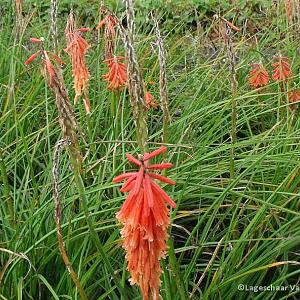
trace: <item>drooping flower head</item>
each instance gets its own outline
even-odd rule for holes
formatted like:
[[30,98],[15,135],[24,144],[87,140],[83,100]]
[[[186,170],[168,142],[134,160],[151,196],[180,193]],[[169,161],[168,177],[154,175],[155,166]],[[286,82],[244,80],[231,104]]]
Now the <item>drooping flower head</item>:
[[83,99],[86,113],[90,113],[90,102],[88,96],[88,88],[89,72],[86,63],[85,56],[87,51],[90,47],[87,41],[83,38],[81,34],[89,30],[88,28],[83,28],[75,29],[74,20],[74,16],[72,11],[69,16],[65,32],[68,43],[68,47],[64,50],[69,54],[72,64],[72,72],[74,79],[74,84],[75,94],[74,103],[76,104],[79,96],[84,95]]
[[[23,64],[28,65],[38,58],[40,56],[41,56],[43,63],[46,77],[47,77],[49,85],[52,86],[55,78],[55,71],[54,66],[52,62],[53,61],[59,64],[64,64],[64,62],[58,56],[53,53],[49,51],[46,51],[42,45],[41,50],[40,50],[31,55]],[[43,45],[44,39],[42,38],[30,38],[30,42],[34,43]]]
[[249,83],[253,88],[257,88],[262,87],[268,84],[269,82],[269,75],[267,71],[261,63],[255,63],[250,65],[253,67],[249,74]]
[[[103,27],[104,27],[105,47],[105,59],[107,60],[113,58],[115,52],[115,48],[116,32],[115,28],[118,23],[118,21],[115,16],[108,12],[108,16],[107,14],[98,24],[96,28],[97,30]],[[106,11],[107,10],[103,8],[103,10],[105,10]]]
[[121,61],[125,60],[123,59],[125,58],[121,56],[115,56],[111,58],[106,60],[105,61],[109,70],[107,74],[103,75],[104,81],[105,79],[108,83],[109,81],[108,89],[111,90],[116,90],[124,86],[128,79],[127,71],[127,67],[125,63]]
[[131,275],[130,283],[140,285],[144,300],[158,300],[159,296],[160,278],[161,274],[160,259],[165,257],[165,253],[167,249],[166,242],[168,238],[167,229],[170,223],[169,212],[166,203],[175,208],[175,203],[159,185],[154,181],[157,180],[172,185],[176,184],[174,181],[152,171],[167,169],[172,167],[172,163],[149,164],[150,159],[162,153],[167,151],[167,147],[162,147],[150,153],[146,153],[142,158],[138,159],[134,158],[131,154],[126,154],[127,159],[139,167],[139,171],[119,175],[112,181],[115,183],[126,180],[120,190],[122,192],[129,192],[124,204],[117,215],[117,219],[124,225],[121,231],[123,239],[123,246],[126,252],[126,258],[128,262],[128,269]]
[[292,76],[292,72],[291,67],[289,61],[287,57],[279,56],[274,59],[276,61],[271,65],[274,67],[272,76],[273,80],[277,81],[286,80],[290,77]]
[[292,104],[288,107],[293,111],[294,110],[296,110],[296,104],[294,104],[292,103],[300,102],[300,91],[299,89],[295,89],[293,90],[288,93],[288,97],[289,103],[290,103]]

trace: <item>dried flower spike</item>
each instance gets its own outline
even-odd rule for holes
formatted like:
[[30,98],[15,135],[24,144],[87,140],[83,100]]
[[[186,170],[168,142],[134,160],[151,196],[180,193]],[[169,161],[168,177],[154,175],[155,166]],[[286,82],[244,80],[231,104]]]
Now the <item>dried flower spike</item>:
[[119,23],[118,19],[114,16],[112,14],[108,13],[108,15],[104,17],[104,19],[100,21],[96,28],[97,30],[103,27],[104,27],[105,47],[105,59],[107,60],[113,58],[115,50],[115,46],[116,32],[115,28],[118,23]]
[[70,104],[68,94],[65,87],[63,79],[60,75],[57,64],[55,65],[51,62],[53,61],[59,64],[63,63],[59,57],[53,53],[45,50],[43,46],[43,38],[41,38],[40,48],[41,49],[29,57],[25,63],[27,65],[31,63],[34,60],[40,55],[41,55],[44,70],[43,74],[49,86],[53,91],[55,95],[56,103],[58,108],[59,114],[59,120],[64,138],[71,141],[70,149],[70,153],[75,157],[77,162],[80,167],[81,163],[81,156],[77,140],[77,126],[75,118],[74,113]]
[[116,90],[124,86],[128,79],[127,71],[127,67],[125,63],[121,62],[125,58],[121,56],[113,56],[115,57],[105,60],[107,64],[109,70],[107,74],[103,75],[104,80],[108,81],[109,82],[108,89],[111,90]]
[[251,65],[252,67],[252,69],[249,74],[249,83],[253,88],[257,88],[262,87],[268,84],[270,79],[269,75],[267,71],[263,66],[263,65],[259,63],[255,63]]
[[88,96],[88,87],[89,73],[88,69],[86,65],[85,57],[86,53],[90,46],[85,39],[81,36],[81,32],[85,32],[89,30],[86,28],[75,29],[75,25],[74,16],[72,12],[71,12],[68,19],[66,30],[66,34],[68,45],[65,50],[71,58],[72,64],[72,72],[74,79],[74,84],[75,94],[74,103],[76,104],[79,96],[84,95],[83,99],[86,112],[88,115],[90,112],[90,102]]
[[169,213],[166,203],[175,208],[175,203],[159,185],[154,181],[157,180],[172,185],[177,184],[172,180],[157,173],[152,173],[153,170],[159,170],[171,168],[172,164],[166,163],[150,165],[148,160],[162,153],[167,151],[167,147],[162,147],[150,153],[146,153],[140,161],[129,154],[126,154],[128,160],[139,167],[139,171],[119,175],[112,181],[115,183],[126,180],[120,190],[129,193],[121,209],[117,214],[117,218],[124,226],[120,233],[124,239],[123,246],[126,252],[126,258],[128,262],[128,269],[131,275],[130,283],[140,285],[144,300],[155,299],[159,299],[160,276],[162,271],[160,265],[160,259],[165,257],[167,247],[166,242],[168,238],[167,228],[170,224]]
[[274,67],[273,72],[273,77],[272,75],[273,80],[278,81],[282,80],[286,80],[290,77],[292,76],[292,72],[290,64],[287,57],[279,56],[274,59],[276,61],[271,65]]

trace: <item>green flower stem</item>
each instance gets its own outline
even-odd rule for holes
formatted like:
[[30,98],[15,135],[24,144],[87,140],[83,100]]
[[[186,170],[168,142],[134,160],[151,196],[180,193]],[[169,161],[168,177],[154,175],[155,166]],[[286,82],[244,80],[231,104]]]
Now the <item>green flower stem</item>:
[[169,260],[171,271],[172,269],[174,279],[176,283],[176,285],[178,289],[180,300],[184,300],[188,299],[187,292],[186,292],[183,284],[183,280],[181,279],[177,261],[175,254],[174,247],[173,239],[170,237],[168,241],[169,251],[168,250],[169,256]]
[[10,188],[7,174],[6,169],[6,167],[4,163],[2,151],[3,151],[0,147],[0,168],[2,177],[3,185],[4,189],[3,190],[4,197],[6,198],[7,206],[10,218],[9,218],[12,225],[14,229],[15,225],[14,206],[13,200],[10,194]]
[[73,154],[74,152],[70,149],[69,154],[70,152],[70,158],[73,169],[75,180],[76,186],[78,190],[79,195],[87,224],[93,241],[97,249],[101,255],[104,262],[110,274],[113,278],[118,289],[123,298],[124,299],[128,299],[126,295],[125,289],[122,287],[120,278],[116,275],[106,254],[101,244],[97,234],[93,225],[93,223],[89,215],[88,203],[86,195],[84,183],[80,171],[80,166],[76,158]]
[[237,140],[236,133],[237,114],[237,109],[236,98],[235,94],[233,94],[232,99],[232,111],[231,130],[231,136],[232,146],[230,150],[230,179],[233,180],[234,180],[235,176],[235,145]]

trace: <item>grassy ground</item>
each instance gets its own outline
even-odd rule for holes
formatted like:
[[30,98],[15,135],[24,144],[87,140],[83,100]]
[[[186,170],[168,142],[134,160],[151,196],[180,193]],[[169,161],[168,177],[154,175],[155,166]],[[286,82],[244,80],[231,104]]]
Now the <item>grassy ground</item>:
[[[235,177],[230,179],[230,141],[232,96],[229,65],[223,41],[218,35],[218,26],[213,24],[212,13],[219,11],[223,6],[215,3],[203,17],[199,6],[200,24],[194,14],[192,3],[183,19],[170,18],[169,7],[160,10],[160,17],[166,22],[161,25],[168,53],[168,68],[171,120],[169,139],[169,159],[175,166],[168,175],[178,183],[175,187],[165,189],[177,203],[177,209],[172,211],[170,253],[163,265],[161,295],[165,300],[184,299],[179,293],[169,259],[175,253],[181,281],[188,299],[298,299],[300,294],[299,281],[299,232],[300,228],[299,195],[300,175],[299,144],[300,124],[297,110],[294,117],[288,107],[287,96],[274,81],[258,92],[250,88],[247,79],[250,63],[261,61],[271,70],[272,56],[280,52],[290,58],[295,75],[286,89],[299,85],[299,31],[296,23],[293,27],[287,23],[283,2],[277,6],[268,1],[263,2],[261,12],[259,6],[246,9],[252,27],[247,27],[237,7],[243,3],[228,6],[228,18],[236,17],[243,32],[234,34],[234,49],[237,55],[237,141],[235,145]],[[14,9],[8,4],[3,7],[0,36],[0,151],[0,197],[0,299],[80,299],[60,256],[55,228],[51,170],[54,144],[61,137],[53,95],[44,82],[38,63],[25,67],[24,62],[33,51],[28,37],[43,36],[49,41],[49,13],[46,5],[31,1],[24,6],[24,17],[32,16],[22,29],[20,38],[16,38]],[[113,177],[130,168],[124,158],[126,152],[138,153],[134,128],[126,90],[120,97],[120,103],[116,106],[121,122],[114,122],[111,96],[102,77],[106,70],[103,61],[103,38],[96,33],[86,35],[92,46],[87,58],[91,74],[89,93],[92,105],[89,131],[82,102],[74,107],[78,121],[86,134],[89,146],[85,146],[86,156],[84,161],[86,193],[91,219],[111,265],[120,279],[121,287],[126,291],[128,299],[141,299],[138,287],[130,287],[119,232],[120,227],[115,217],[125,198],[112,183]],[[61,164],[61,192],[63,200],[63,233],[70,258],[90,299],[121,299],[106,262],[94,246],[84,215],[78,204],[78,196],[67,154],[63,152]],[[157,54],[151,45],[155,38],[150,19],[140,18],[137,44],[145,81],[155,81],[148,89],[159,99]],[[152,150],[162,141],[162,112],[151,109],[149,113],[149,145]],[[98,19],[96,3],[90,7],[78,5],[81,25],[94,27]],[[70,63],[63,70],[71,99],[73,95]],[[63,1],[59,26],[63,30],[68,4]],[[273,290],[251,291],[251,286],[272,286]],[[150,7],[139,8],[145,17]],[[60,49],[65,48],[65,39],[60,37]],[[67,55],[62,52],[62,59],[68,61]]]

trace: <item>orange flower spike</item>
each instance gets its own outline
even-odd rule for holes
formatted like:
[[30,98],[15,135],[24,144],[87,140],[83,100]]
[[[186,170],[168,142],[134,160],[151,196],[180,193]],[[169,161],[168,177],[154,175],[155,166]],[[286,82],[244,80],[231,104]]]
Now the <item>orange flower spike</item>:
[[104,80],[108,81],[109,82],[108,89],[111,90],[116,90],[124,86],[128,79],[127,71],[127,67],[125,63],[119,62],[125,58],[120,56],[116,56],[112,58],[105,61],[107,64],[109,70],[107,74],[103,75]]
[[255,63],[250,66],[252,66],[252,70],[250,71],[249,78],[249,83],[253,88],[257,88],[262,87],[268,84],[269,82],[269,75],[267,71],[263,66],[264,65],[257,63]]
[[286,80],[293,75],[292,72],[290,64],[287,57],[279,56],[276,59],[275,57],[275,62],[271,65],[274,67],[272,76],[273,80],[278,81],[282,80]]
[[86,65],[85,57],[87,52],[90,47],[89,43],[81,36],[81,34],[90,30],[89,28],[84,28],[74,29],[74,19],[72,15],[70,15],[68,21],[66,31],[66,35],[68,43],[67,48],[63,50],[70,55],[72,66],[72,73],[74,80],[74,86],[75,94],[74,103],[76,104],[79,98],[83,93],[83,100],[85,109],[87,114],[91,113],[90,112],[90,102],[88,96],[88,83],[90,74]]
[[150,109],[150,106],[154,108],[155,109],[159,108],[158,107],[158,104],[156,99],[154,97],[150,92],[146,92],[144,97],[146,102],[147,108]]
[[137,172],[127,173],[118,176],[112,181],[115,182],[126,180],[120,191],[129,193],[121,209],[117,214],[117,218],[123,225],[121,232],[123,239],[123,247],[126,252],[126,258],[128,262],[128,269],[131,275],[130,284],[139,284],[144,300],[150,299],[159,299],[160,276],[162,271],[159,262],[165,255],[167,248],[166,242],[168,238],[168,234],[167,229],[170,223],[168,209],[165,203],[169,203],[172,207],[176,207],[175,203],[153,180],[158,180],[170,184],[175,184],[174,181],[161,175],[149,172],[150,168],[154,169],[158,166],[162,166],[156,169],[170,168],[171,164],[167,163],[148,166],[149,160],[154,157],[167,151],[167,147],[162,147],[152,152],[145,154],[141,160],[136,159],[131,154],[126,154],[128,160],[136,165],[141,169]]

